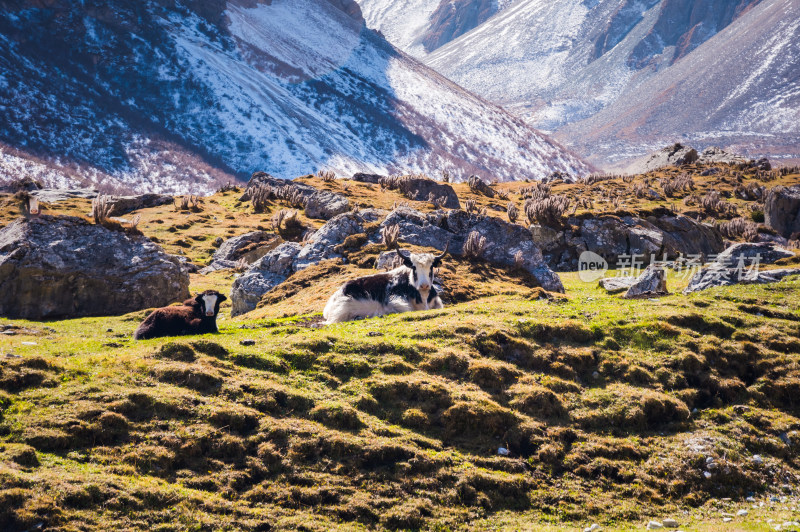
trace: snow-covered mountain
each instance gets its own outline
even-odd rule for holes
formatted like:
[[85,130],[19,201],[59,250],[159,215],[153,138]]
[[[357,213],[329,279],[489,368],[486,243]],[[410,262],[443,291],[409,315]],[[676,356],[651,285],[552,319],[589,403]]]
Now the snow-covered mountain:
[[[555,137],[601,166],[676,140],[697,140],[699,144],[718,142],[756,153],[788,154],[785,140],[769,141],[795,129],[781,125],[798,109],[793,93],[800,67],[800,55],[795,52],[798,0],[516,0],[471,30],[428,54],[419,54],[427,64],[464,87],[523,116],[536,127],[554,133]],[[419,37],[411,43],[393,36],[412,19],[399,9],[413,1],[360,0],[370,14],[367,18],[397,45],[418,53]],[[668,97],[668,87],[685,87],[678,97]],[[724,79],[725,91],[710,86],[720,77]],[[627,124],[635,127],[617,139],[617,132]],[[435,1],[414,0],[430,9]],[[373,8],[377,5],[396,6],[382,11]],[[752,72],[759,83],[746,83]],[[634,113],[641,122],[627,121]],[[648,112],[658,108],[661,118]],[[693,85],[705,91],[693,93]],[[679,122],[677,117],[691,116]]]
[[5,0],[0,15],[0,180],[18,176],[20,168],[56,184],[83,182],[109,188],[202,193],[233,177],[244,177],[259,169],[287,179],[321,169],[333,169],[342,176],[357,171],[419,171],[438,176],[443,169],[461,177],[474,173],[490,179],[536,178],[556,169],[579,173],[589,170],[583,162],[506,111],[466,91],[400,51],[366,27],[358,5],[350,0],[151,0],[69,1]]
[[431,52],[473,29],[512,3],[514,0],[356,0],[361,7],[368,26],[381,32],[395,45],[417,58],[423,59]]

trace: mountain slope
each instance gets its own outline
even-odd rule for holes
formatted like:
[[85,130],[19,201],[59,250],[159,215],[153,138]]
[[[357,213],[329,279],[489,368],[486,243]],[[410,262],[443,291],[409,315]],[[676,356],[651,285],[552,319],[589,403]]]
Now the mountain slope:
[[663,144],[667,139],[678,139],[700,146],[724,144],[744,152],[756,150],[774,157],[791,156],[800,157],[800,3],[789,0],[762,3],[671,67],[638,84],[629,86],[613,104],[589,119],[570,125],[558,133],[562,139],[576,139],[575,144],[581,152],[606,161],[621,160],[627,155],[629,146],[635,143]]
[[362,8],[367,25],[382,32],[390,42],[415,57],[423,59],[431,52],[460,36],[475,28],[512,3],[513,0],[356,0]]
[[[732,145],[750,154],[792,155],[791,142],[777,138],[794,128],[782,125],[797,107],[791,95],[782,92],[795,78],[800,57],[790,45],[798,3],[781,0],[635,0],[557,1],[520,0],[468,33],[442,47],[425,58],[426,63],[467,88],[522,115],[536,127],[555,132],[555,137],[581,153],[593,156],[592,162],[605,167],[621,157],[639,155],[653,146],[680,140],[698,139],[698,147],[715,142]],[[618,143],[612,122],[622,127],[640,102],[639,126]],[[663,120],[654,116],[652,126],[646,113],[655,106],[662,110]],[[665,95],[671,85],[686,87],[679,97]],[[717,129],[727,132],[713,140],[708,132]],[[759,83],[746,83],[753,72]],[[711,80],[721,79],[722,91]],[[585,125],[567,127],[586,119]]]
[[0,107],[5,111],[0,126],[0,160],[36,155],[64,181],[80,181],[132,189],[183,192],[205,192],[231,176],[244,177],[259,169],[287,178],[330,167],[342,175],[356,171],[421,171],[436,175],[445,168],[457,175],[473,173],[502,180],[537,176],[555,170],[582,172],[587,166],[518,119],[462,89],[392,47],[376,33],[366,30],[357,5],[347,0],[276,0],[268,4],[244,2],[88,2],[76,5],[62,0],[42,9],[37,2],[6,1],[0,20]]

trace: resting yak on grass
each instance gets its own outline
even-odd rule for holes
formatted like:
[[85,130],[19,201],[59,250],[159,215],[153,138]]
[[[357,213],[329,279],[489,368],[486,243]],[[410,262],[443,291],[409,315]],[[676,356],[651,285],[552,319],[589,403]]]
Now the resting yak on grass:
[[167,336],[194,335],[218,332],[216,321],[220,304],[228,298],[214,290],[208,290],[184,301],[182,305],[165,307],[154,310],[140,325],[134,334],[134,340],[140,340]]
[[402,312],[443,308],[443,304],[433,285],[434,269],[439,266],[447,251],[447,247],[441,255],[411,253],[406,255],[397,247],[397,252],[403,261],[403,265],[388,272],[359,278],[347,282],[331,296],[324,309],[323,315],[327,323],[335,323]]

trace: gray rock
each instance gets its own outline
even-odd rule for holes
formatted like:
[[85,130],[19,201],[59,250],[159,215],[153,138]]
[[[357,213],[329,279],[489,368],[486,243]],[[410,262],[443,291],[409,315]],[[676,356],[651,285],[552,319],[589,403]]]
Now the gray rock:
[[657,151],[636,162],[625,170],[630,173],[644,173],[666,167],[671,166],[679,166],[696,162],[699,156],[696,150],[690,147],[677,143]]
[[144,194],[135,196],[114,196],[110,199],[111,209],[109,216],[118,217],[139,209],[155,207],[168,204],[172,204],[174,200],[173,196],[162,194]]
[[248,270],[234,281],[231,291],[232,316],[237,316],[251,311],[255,309],[262,296],[270,290],[284,281],[294,272],[293,263],[302,248],[300,244],[292,242],[287,242],[280,245],[250,266]]
[[13,318],[42,319],[72,318],[86,316],[119,315],[148,308],[163,306],[189,298],[189,275],[179,262],[147,238],[110,230],[75,217],[45,216],[36,218],[20,219],[0,230],[0,315]]
[[735,267],[740,261],[744,261],[748,267],[757,259],[759,264],[773,264],[779,260],[786,258],[790,258],[794,256],[794,252],[783,248],[772,243],[739,243],[731,246],[718,255],[715,261],[720,264]]
[[752,160],[738,154],[726,151],[718,147],[708,147],[701,153],[697,162],[701,164],[743,164],[752,162]]
[[31,191],[31,195],[35,196],[43,203],[54,203],[71,199],[79,198],[86,199],[95,199],[100,194],[97,190],[86,188],[82,188],[80,189],[44,189]]
[[308,195],[306,199],[305,214],[308,218],[328,220],[334,217],[350,210],[350,202],[345,196],[328,191],[319,191],[312,194]]
[[386,251],[381,253],[378,258],[376,262],[375,268],[378,270],[388,270],[393,269],[399,265],[401,260],[398,255],[396,251],[392,250],[393,251]]
[[364,233],[366,224],[375,222],[386,212],[376,209],[366,209],[356,213],[352,212],[338,215],[326,223],[310,237],[297,256],[293,264],[294,271],[302,270],[323,260],[342,256],[334,251],[334,247],[343,242],[347,237],[355,234]]
[[665,295],[667,294],[666,278],[666,274],[663,268],[650,265],[638,278],[622,297],[627,299]]
[[634,285],[637,279],[635,277],[627,276],[622,277],[613,277],[600,279],[599,286],[612,294],[626,291]]
[[776,282],[787,276],[800,273],[800,269],[760,270],[759,265],[773,263],[780,259],[793,256],[795,254],[772,243],[741,243],[732,246],[720,254],[715,261],[693,276],[683,293],[687,294],[717,286],[728,286],[738,284],[760,284]]
[[782,186],[776,187],[768,192],[765,202],[765,224],[782,236],[786,238],[790,238],[795,234],[800,232],[800,185],[796,185],[788,188]]

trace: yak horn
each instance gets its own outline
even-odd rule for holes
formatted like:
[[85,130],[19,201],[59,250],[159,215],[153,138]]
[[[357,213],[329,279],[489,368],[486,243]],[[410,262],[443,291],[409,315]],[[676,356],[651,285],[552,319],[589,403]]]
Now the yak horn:
[[446,255],[448,251],[450,243],[450,240],[448,240],[445,249],[442,253],[442,254],[436,256],[435,259],[439,260],[443,259]]

